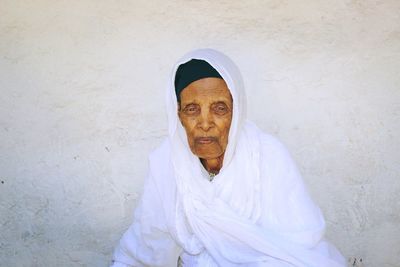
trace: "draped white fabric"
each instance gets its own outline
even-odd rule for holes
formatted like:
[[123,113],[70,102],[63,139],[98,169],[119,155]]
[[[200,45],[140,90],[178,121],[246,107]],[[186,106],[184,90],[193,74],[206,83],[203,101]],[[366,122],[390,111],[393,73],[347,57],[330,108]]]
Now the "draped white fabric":
[[[114,266],[176,266],[180,255],[184,266],[261,266],[334,267],[345,266],[344,259],[336,249],[323,239],[325,223],[319,208],[312,202],[305,188],[297,168],[283,145],[273,137],[263,133],[251,122],[246,121],[246,105],[243,82],[239,71],[233,62],[222,53],[209,49],[200,49],[187,54],[177,63],[172,71],[167,93],[167,107],[169,127],[169,137],[150,156],[150,169],[141,200],[135,212],[134,221],[130,228],[126,231],[114,253]],[[177,117],[177,102],[174,89],[174,78],[177,67],[191,59],[203,59],[210,63],[221,75],[227,84],[233,99],[233,114],[228,143],[222,169],[211,183],[207,178],[199,159],[190,151],[185,132]]]

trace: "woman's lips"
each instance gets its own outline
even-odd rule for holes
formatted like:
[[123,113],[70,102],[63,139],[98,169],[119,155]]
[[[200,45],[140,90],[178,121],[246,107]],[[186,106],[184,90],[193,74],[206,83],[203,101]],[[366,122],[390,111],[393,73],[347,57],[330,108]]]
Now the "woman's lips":
[[196,139],[195,137],[195,142],[199,144],[210,144],[216,141],[216,138],[214,137],[197,137]]

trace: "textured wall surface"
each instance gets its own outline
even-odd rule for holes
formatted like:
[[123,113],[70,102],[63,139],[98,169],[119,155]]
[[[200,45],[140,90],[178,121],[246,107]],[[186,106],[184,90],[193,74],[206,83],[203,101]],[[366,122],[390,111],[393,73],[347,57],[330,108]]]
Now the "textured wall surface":
[[327,221],[327,236],[348,258],[355,257],[369,267],[389,267],[400,266],[400,34],[400,0],[287,1],[283,0],[254,1],[102,1],[0,0],[0,266],[108,266],[113,249],[124,230],[128,227],[146,173],[148,152],[159,144],[166,132],[166,118],[164,110],[164,89],[172,65],[184,53],[194,48],[209,47],[219,49],[232,57],[242,71],[247,86],[250,118],[266,131],[276,135],[286,144],[297,162],[316,202],[321,206]]

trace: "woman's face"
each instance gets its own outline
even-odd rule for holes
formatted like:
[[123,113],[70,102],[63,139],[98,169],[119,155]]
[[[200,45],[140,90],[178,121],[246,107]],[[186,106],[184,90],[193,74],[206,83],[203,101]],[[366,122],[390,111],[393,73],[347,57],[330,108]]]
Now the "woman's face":
[[178,109],[178,115],[187,135],[189,145],[192,153],[202,159],[216,159],[223,155],[226,149],[228,142],[228,138],[232,117],[233,101],[229,90],[224,80],[219,78],[204,78],[193,82],[186,87],[180,94],[180,103]]

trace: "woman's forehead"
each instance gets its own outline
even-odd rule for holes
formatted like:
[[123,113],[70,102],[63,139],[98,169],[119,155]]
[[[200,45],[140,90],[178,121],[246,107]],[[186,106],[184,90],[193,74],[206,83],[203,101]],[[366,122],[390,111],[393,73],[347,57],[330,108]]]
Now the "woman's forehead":
[[186,102],[195,100],[199,101],[202,100],[206,100],[210,101],[215,100],[232,100],[232,98],[229,89],[226,84],[224,80],[217,78],[204,78],[193,82],[190,84],[182,91],[180,96],[181,98],[181,102]]

